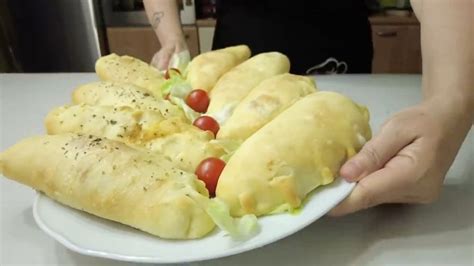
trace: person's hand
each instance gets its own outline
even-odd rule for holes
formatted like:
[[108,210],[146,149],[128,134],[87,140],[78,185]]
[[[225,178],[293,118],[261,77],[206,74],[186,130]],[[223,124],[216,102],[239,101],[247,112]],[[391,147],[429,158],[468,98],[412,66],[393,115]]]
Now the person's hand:
[[350,196],[333,209],[328,215],[337,216],[343,215],[384,203],[430,203],[437,199],[441,191],[444,178],[458,151],[472,123],[469,114],[466,119],[465,111],[459,111],[455,105],[443,108],[441,102],[445,99],[440,99],[440,101],[430,100],[396,114],[385,123],[378,134],[364,146],[360,152],[344,164],[340,171],[340,175],[350,182],[358,181]]
[[177,38],[177,39],[165,42],[160,50],[154,55],[152,59],[151,64],[160,70],[164,70],[168,69],[169,64],[173,54],[188,50],[188,48],[184,38]]

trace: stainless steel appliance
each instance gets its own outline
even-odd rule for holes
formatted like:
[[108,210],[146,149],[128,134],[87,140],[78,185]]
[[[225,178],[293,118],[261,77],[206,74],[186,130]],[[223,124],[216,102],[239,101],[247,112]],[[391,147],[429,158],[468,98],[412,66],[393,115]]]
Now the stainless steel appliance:
[[100,55],[100,44],[98,36],[98,28],[96,22],[96,1],[92,0],[1,0],[0,24],[6,41],[0,43],[0,50],[7,50],[13,59],[16,71],[27,72],[87,72],[94,71],[94,63]]

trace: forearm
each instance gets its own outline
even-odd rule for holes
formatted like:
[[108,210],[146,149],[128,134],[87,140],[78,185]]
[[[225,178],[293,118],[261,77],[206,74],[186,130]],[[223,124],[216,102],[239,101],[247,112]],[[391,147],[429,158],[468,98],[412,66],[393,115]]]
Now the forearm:
[[421,24],[421,39],[423,62],[423,89],[424,99],[434,99],[447,108],[453,109],[457,115],[461,115],[472,122],[474,111],[474,46],[473,28],[474,22],[473,14],[474,10],[474,0],[459,0],[455,1],[439,0],[412,0],[412,5]]
[[144,4],[147,15],[151,25],[155,32],[162,46],[167,43],[171,43],[175,41],[184,39],[179,16],[177,4],[176,0],[143,0]]

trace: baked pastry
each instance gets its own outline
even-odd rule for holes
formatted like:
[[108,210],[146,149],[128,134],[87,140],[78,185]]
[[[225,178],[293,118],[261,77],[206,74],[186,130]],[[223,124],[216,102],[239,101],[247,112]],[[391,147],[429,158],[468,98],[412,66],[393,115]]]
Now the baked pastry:
[[263,81],[256,87],[239,103],[230,117],[220,129],[217,135],[217,139],[227,139],[244,140],[250,136],[295,102],[305,96],[316,91],[314,80],[312,78],[285,73],[267,79]]
[[252,57],[229,71],[222,76],[211,91],[210,96],[211,100],[208,108],[207,113],[217,118],[221,125],[226,121],[240,101],[248,95],[252,89],[256,87],[259,83],[268,78],[276,75],[289,72],[290,67],[290,63],[288,58],[283,54],[276,52],[260,53]]
[[5,176],[43,192],[49,197],[63,204],[95,215],[107,219],[131,226],[159,237],[171,239],[188,239],[199,238],[210,232],[215,227],[214,223],[205,211],[208,194],[203,183],[193,175],[177,168],[168,160],[159,154],[134,149],[118,142],[86,135],[64,134],[34,137],[23,140],[0,154],[0,172]]
[[200,89],[210,92],[220,77],[227,72],[250,57],[250,49],[245,45],[239,45],[211,51],[200,54],[193,59],[188,66],[187,71],[187,80],[193,89]]
[[366,108],[358,105],[348,98],[335,92],[315,92],[303,98],[284,111],[246,140],[236,151],[227,164],[220,176],[216,192],[217,197],[229,205],[232,215],[240,216],[246,214],[264,215],[277,210],[298,208],[307,195],[317,187],[331,183],[338,175],[339,169],[343,162],[360,150],[365,141],[371,137],[368,112]]
[[186,118],[183,112],[180,108],[166,100],[160,99],[155,97],[147,90],[130,83],[116,82],[103,81],[90,83],[80,86],[73,91],[72,98],[73,103],[78,104],[84,103],[90,105],[119,106],[126,106],[141,110],[159,111],[165,118],[172,117],[179,117]]

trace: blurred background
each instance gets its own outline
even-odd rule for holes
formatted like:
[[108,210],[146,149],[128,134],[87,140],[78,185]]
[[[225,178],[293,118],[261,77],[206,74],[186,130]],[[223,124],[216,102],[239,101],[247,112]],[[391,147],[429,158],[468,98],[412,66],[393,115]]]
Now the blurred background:
[[[149,62],[155,52],[159,50],[160,45],[146,18],[142,0],[0,0],[0,72],[92,72],[97,58],[108,53],[127,54]],[[409,0],[364,0],[370,10],[370,19],[374,48],[373,73],[421,73],[420,26],[411,9]],[[215,0],[177,0],[180,8],[180,16],[188,46],[193,56],[211,49],[215,23]]]

